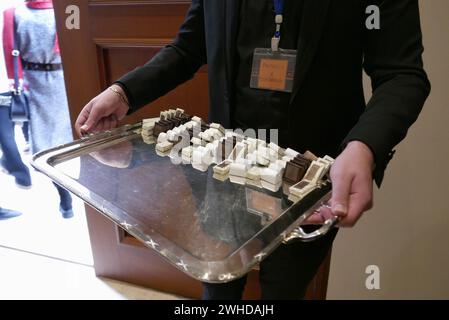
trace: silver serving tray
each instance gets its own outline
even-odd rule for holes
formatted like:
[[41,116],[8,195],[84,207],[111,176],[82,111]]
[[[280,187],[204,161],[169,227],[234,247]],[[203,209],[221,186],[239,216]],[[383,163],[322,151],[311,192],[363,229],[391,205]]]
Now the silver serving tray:
[[[196,171],[191,165],[173,164],[169,157],[160,157],[155,150],[155,145],[144,144],[139,132],[141,123],[134,125],[128,125],[103,133],[87,137],[34,155],[31,165],[79,197],[150,248],[158,253],[179,269],[195,279],[213,283],[227,282],[243,276],[261,261],[283,242],[296,240],[311,241],[325,234],[337,223],[336,219],[329,220],[319,229],[307,235],[299,225],[321,205],[330,199],[331,182],[324,182],[299,203],[294,204],[288,200],[281,190],[275,193],[266,190],[219,181],[213,178],[212,166],[207,172]],[[73,168],[79,166],[79,171],[74,173]]]

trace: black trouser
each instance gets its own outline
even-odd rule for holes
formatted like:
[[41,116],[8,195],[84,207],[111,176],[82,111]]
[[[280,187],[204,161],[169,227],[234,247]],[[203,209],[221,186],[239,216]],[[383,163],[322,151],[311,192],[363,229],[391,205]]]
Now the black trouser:
[[9,107],[4,106],[0,106],[0,146],[2,150],[3,154],[2,160],[2,164],[9,173],[14,176],[19,183],[24,184],[28,184],[31,180],[30,173],[28,168],[23,162],[21,157],[15,140],[14,131],[14,124],[10,118],[10,111]]
[[[262,294],[262,299],[303,299],[308,285],[315,275],[317,271],[330,249],[337,232],[336,228],[323,237],[315,241],[306,243],[302,242],[296,242],[278,247],[274,252],[261,262],[259,275]],[[241,299],[246,282],[246,276],[228,283],[220,284],[203,283],[203,299],[210,300],[236,300]]]

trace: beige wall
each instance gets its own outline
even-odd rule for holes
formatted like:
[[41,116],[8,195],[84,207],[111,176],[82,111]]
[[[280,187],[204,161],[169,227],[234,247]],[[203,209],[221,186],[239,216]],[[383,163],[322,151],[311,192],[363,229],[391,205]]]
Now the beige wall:
[[[341,230],[334,246],[328,294],[328,299],[449,299],[449,105],[449,20],[447,16],[449,9],[449,0],[422,0],[420,2],[425,51],[425,66],[432,84],[432,92],[420,118],[410,131],[408,137],[397,149],[396,155],[388,169],[383,187],[375,192],[375,208],[366,214],[355,228]],[[377,265],[380,269],[380,290],[366,290],[365,285],[365,268],[369,265]]]

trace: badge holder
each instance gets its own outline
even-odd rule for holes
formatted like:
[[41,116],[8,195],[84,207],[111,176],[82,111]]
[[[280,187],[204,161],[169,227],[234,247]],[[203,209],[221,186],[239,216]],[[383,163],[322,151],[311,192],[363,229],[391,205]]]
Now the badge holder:
[[252,70],[250,83],[250,87],[256,89],[261,89],[292,93],[295,72],[297,52],[296,50],[284,49],[278,49],[276,52],[269,48],[256,48],[254,52]]

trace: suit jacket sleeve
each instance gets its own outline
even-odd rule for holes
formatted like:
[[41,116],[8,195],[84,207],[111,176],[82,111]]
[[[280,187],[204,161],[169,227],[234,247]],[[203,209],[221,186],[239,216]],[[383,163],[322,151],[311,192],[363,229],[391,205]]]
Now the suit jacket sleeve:
[[404,138],[409,128],[416,120],[430,91],[430,85],[423,67],[422,56],[423,50],[418,1],[414,0],[384,0],[378,2],[380,10],[380,30],[366,30],[364,51],[364,67],[372,82],[373,95],[359,121],[344,140],[343,145],[354,140],[362,141],[370,147],[374,154],[376,167],[374,174],[374,178],[378,186],[380,186],[385,168],[395,152],[391,150]]
[[120,85],[124,90],[130,103],[130,113],[165,94],[179,85],[192,78],[196,72],[207,60],[206,55],[205,42],[204,21],[203,0],[193,0],[185,20],[178,33],[173,43],[164,48],[148,62],[143,66],[139,67],[120,78],[116,83]]

